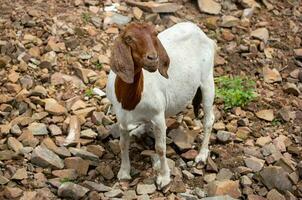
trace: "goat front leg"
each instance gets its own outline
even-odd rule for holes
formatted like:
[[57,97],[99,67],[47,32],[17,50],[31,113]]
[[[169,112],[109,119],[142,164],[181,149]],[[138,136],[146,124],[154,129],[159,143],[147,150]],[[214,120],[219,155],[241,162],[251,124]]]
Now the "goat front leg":
[[196,163],[200,162],[206,163],[209,153],[209,148],[208,148],[210,137],[212,130],[212,128],[215,118],[213,110],[213,105],[215,94],[214,81],[212,77],[208,82],[209,83],[208,87],[202,87],[203,104],[204,114],[204,119],[203,123],[204,129],[204,137],[203,141],[202,146],[199,153],[195,159]]
[[121,180],[126,180],[131,179],[130,172],[130,167],[129,152],[130,138],[129,131],[119,126],[120,134],[120,142],[119,142],[121,153],[121,165],[120,169],[118,173],[118,179]]
[[154,124],[155,147],[155,148],[157,155],[158,153],[160,163],[159,164],[158,177],[157,175],[156,183],[159,189],[161,189],[170,183],[171,179],[170,178],[170,169],[169,169],[166,157],[166,127],[164,114],[163,113],[158,116],[153,119],[155,120],[152,120]]

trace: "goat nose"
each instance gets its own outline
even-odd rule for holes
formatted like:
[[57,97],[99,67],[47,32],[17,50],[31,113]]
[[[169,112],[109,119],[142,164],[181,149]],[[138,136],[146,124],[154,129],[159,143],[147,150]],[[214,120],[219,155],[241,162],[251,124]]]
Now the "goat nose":
[[158,59],[158,55],[156,54],[148,54],[147,57],[148,60],[154,61]]

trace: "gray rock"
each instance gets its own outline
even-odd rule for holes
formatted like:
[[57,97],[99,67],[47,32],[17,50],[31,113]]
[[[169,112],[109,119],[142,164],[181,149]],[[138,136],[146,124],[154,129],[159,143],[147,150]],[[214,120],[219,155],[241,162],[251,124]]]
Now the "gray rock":
[[72,154],[72,155],[80,157],[84,159],[87,159],[93,161],[99,161],[99,160],[98,156],[94,155],[94,154],[83,149],[76,148],[70,147],[69,150]]
[[54,169],[62,169],[64,166],[64,162],[59,158],[60,157],[45,147],[43,146],[39,146],[34,149],[31,157],[31,161],[32,163],[42,167],[50,167]]
[[257,158],[255,157],[252,157],[244,159],[244,161],[247,167],[251,169],[255,172],[257,172],[261,170],[263,168],[265,161]]
[[114,189],[108,192],[106,192],[104,193],[106,197],[111,198],[117,198],[122,196],[123,195],[123,191],[119,189]]
[[44,123],[40,123],[35,122],[31,123],[28,127],[28,129],[34,136],[41,135],[47,135],[48,133],[48,131],[45,124]]
[[137,193],[137,194],[141,195],[146,194],[151,194],[155,192],[156,190],[156,186],[153,184],[140,184],[142,183],[138,184],[136,189]]
[[83,182],[84,186],[85,186],[90,189],[93,190],[97,191],[98,192],[107,192],[111,190],[112,190],[112,188],[105,185],[101,183],[97,183],[90,181],[85,181]]
[[86,188],[77,184],[70,182],[66,182],[62,184],[61,184],[58,190],[58,196],[65,198],[70,198],[76,200],[80,199],[90,190]]
[[230,141],[231,139],[232,133],[227,131],[219,130],[217,133],[217,137],[218,141],[225,143]]

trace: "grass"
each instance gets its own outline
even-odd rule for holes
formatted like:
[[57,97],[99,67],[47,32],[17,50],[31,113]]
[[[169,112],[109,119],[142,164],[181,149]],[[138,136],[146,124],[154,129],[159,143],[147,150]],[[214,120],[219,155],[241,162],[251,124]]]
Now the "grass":
[[85,96],[89,97],[90,99],[93,95],[93,90],[90,88],[88,88],[85,92]]
[[256,98],[255,83],[255,82],[249,79],[240,77],[231,77],[223,76],[221,77],[215,78],[216,88],[216,97],[224,102],[225,109],[230,109],[236,107],[243,107]]
[[65,177],[61,179],[60,180],[61,185],[62,184],[68,182],[72,182],[69,178]]
[[87,24],[88,23],[91,21],[91,15],[88,13],[82,13],[82,18],[83,22]]
[[101,70],[103,66],[103,64],[98,62],[98,61],[94,63],[96,69]]
[[271,122],[273,126],[278,126],[282,124],[282,120],[281,119],[275,118],[275,120],[274,118],[272,122]]

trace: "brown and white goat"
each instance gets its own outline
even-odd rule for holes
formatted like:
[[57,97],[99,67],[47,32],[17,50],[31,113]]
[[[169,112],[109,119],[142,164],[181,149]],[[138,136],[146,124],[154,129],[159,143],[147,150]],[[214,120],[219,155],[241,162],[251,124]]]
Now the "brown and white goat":
[[165,118],[178,113],[185,109],[187,105],[193,101],[194,111],[196,115],[200,106],[202,93],[202,100],[204,111],[204,138],[202,146],[198,155],[195,160],[206,162],[209,153],[208,145],[214,119],[213,109],[214,91],[213,71],[215,50],[216,46],[214,42],[205,35],[202,30],[192,23],[187,22],[174,25],[157,35],[153,26],[143,23],[133,23],[127,26],[123,32],[117,38],[113,46],[111,58],[111,71],[109,75],[106,92],[109,99],[113,105],[113,110],[116,115],[120,131],[121,167],[117,177],[120,179],[130,179],[130,168],[129,153],[130,131],[147,122],[153,125],[155,140],[155,149],[160,159],[159,171],[156,182],[159,188],[166,186],[170,181],[170,171],[167,163],[166,154],[166,127]]

